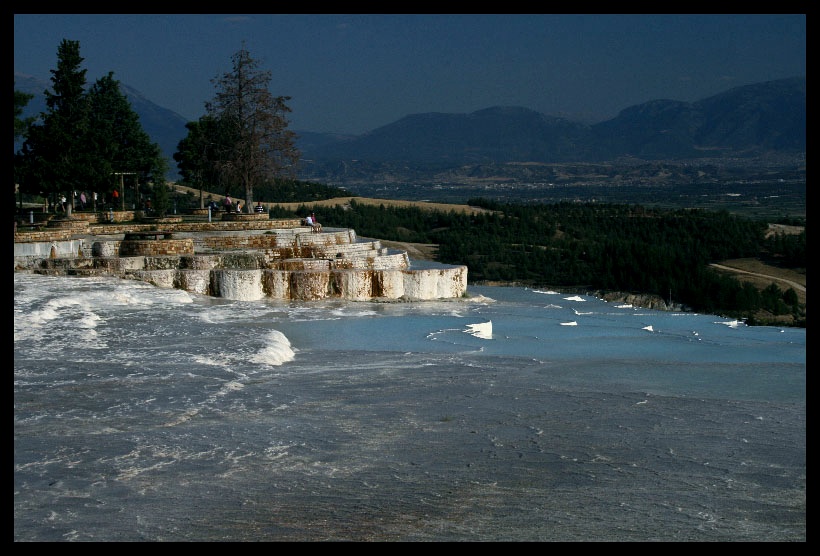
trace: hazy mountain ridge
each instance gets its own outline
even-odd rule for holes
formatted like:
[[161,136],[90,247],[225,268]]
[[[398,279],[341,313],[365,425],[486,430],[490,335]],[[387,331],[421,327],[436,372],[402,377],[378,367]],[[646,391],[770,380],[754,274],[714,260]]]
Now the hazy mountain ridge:
[[[804,76],[738,87],[693,103],[660,99],[626,108],[613,119],[595,124],[585,124],[515,106],[497,106],[466,114],[438,113],[413,114],[359,136],[297,131],[297,146],[304,154],[300,178],[342,185],[352,180],[428,180],[437,172],[466,165],[493,165],[523,162],[548,164],[589,163],[627,159],[650,160],[671,160],[763,157],[787,153],[804,153],[806,146],[806,80]],[[149,136],[159,144],[169,161],[170,173],[176,178],[176,166],[172,158],[179,141],[187,135],[185,118],[150,101],[132,87],[120,84]],[[15,73],[15,89],[35,94],[23,115],[36,115],[45,110],[43,91],[50,88],[50,82]]]
[[458,164],[493,161],[558,159],[569,160],[584,160],[583,145],[589,134],[588,126],[549,116],[521,107],[493,107],[467,114],[427,113],[411,115],[355,138],[319,146],[302,145],[304,157],[317,160],[336,160],[355,159],[373,162],[403,161],[417,163],[427,162],[437,164],[447,162]]
[[734,142],[746,146],[753,145],[762,149],[794,151],[806,151],[806,78],[792,78],[733,89],[697,102],[696,107],[705,115],[705,123],[696,139],[705,144],[717,144]]
[[494,107],[467,114],[448,114],[432,113],[411,115],[353,139],[322,145],[303,145],[303,152],[307,158],[317,161],[356,160],[372,162],[401,161],[415,163],[500,163],[523,161],[550,163],[597,162],[624,157],[636,157],[646,159],[677,159],[760,154],[769,150],[805,151],[806,113],[805,78],[793,78],[741,87],[692,103],[670,100],[655,100],[627,108],[611,120],[591,125],[574,122],[518,107]]

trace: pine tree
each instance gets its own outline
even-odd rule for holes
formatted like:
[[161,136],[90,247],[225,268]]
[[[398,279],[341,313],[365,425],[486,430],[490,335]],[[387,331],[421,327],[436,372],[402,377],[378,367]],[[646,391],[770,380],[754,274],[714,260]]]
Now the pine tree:
[[[82,188],[87,181],[90,167],[87,146],[85,140],[88,128],[88,105],[84,93],[86,70],[80,68],[83,59],[80,55],[78,42],[64,39],[58,47],[58,61],[56,70],[52,70],[53,92],[45,91],[46,104],[48,111],[42,114],[42,124],[30,126],[22,151],[30,177],[35,175],[37,180],[24,180],[25,186],[37,189],[36,193],[51,195],[56,203],[58,194],[65,195],[70,201],[73,197],[73,191]],[[67,216],[70,216],[71,202],[67,207]]]
[[[110,73],[96,82],[89,92],[85,92],[86,70],[79,68],[82,62],[77,41],[63,40],[58,49],[58,68],[52,71],[53,92],[45,91],[47,111],[40,115],[40,121],[29,125],[21,151],[15,158],[15,175],[20,178],[21,189],[32,193],[51,196],[55,204],[63,194],[69,201],[73,200],[74,192],[87,190],[107,192],[117,187],[117,181],[112,174],[116,172],[134,172],[135,177],[147,186],[154,178],[164,180],[166,165],[159,146],[151,143],[149,137],[141,128],[138,117],[120,91],[118,83]],[[70,217],[73,202],[68,202],[66,216]]]
[[274,97],[268,89],[272,72],[258,70],[258,63],[244,46],[232,57],[233,69],[213,81],[217,88],[217,93],[213,101],[205,104],[208,115],[220,121],[233,141],[219,164],[220,169],[230,182],[241,184],[245,192],[245,205],[247,212],[253,209],[253,187],[278,177],[294,177],[300,154],[295,146],[296,134],[288,129],[287,115],[291,110],[287,104],[291,97],[285,96]]
[[131,177],[136,185],[134,204],[139,206],[140,191],[148,192],[147,183],[153,180],[164,181],[162,152],[159,146],[151,142],[150,138],[142,128],[138,116],[120,90],[118,81],[113,78],[113,73],[109,72],[106,76],[98,79],[88,92],[88,99],[90,108],[88,142],[93,150],[95,160],[91,170],[93,177],[88,185],[96,191],[110,192],[113,187],[118,187],[119,181],[112,179],[117,173]]
[[[14,139],[15,145],[19,139],[25,136],[29,127],[34,123],[36,117],[21,118],[24,108],[34,96],[15,89],[13,98],[14,104]],[[14,180],[13,199],[12,206],[16,206],[16,197],[15,197],[23,168],[23,162],[19,153],[14,153]],[[20,208],[22,211],[22,203]]]

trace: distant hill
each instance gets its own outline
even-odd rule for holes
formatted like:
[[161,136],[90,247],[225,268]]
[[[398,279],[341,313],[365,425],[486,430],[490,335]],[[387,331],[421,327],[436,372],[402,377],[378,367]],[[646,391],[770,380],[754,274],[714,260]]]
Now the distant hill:
[[372,162],[404,161],[416,163],[457,164],[515,160],[581,160],[585,157],[584,146],[590,139],[589,127],[563,119],[547,116],[526,108],[516,107],[495,107],[467,114],[428,113],[411,115],[358,137],[346,138],[311,149],[304,145],[303,152],[307,158],[319,160],[337,160],[354,159]]
[[679,159],[721,156],[744,157],[760,155],[770,151],[791,152],[806,151],[806,78],[792,78],[734,88],[726,92],[692,103],[664,100],[656,100],[625,109],[615,118],[592,127],[595,142],[594,155],[596,161],[624,156],[633,156],[646,159]]
[[340,160],[354,160],[381,163],[388,161],[433,164],[503,163],[517,161],[550,163],[597,162],[625,157],[635,157],[649,160],[758,155],[768,151],[804,151],[806,147],[806,78],[794,78],[740,87],[694,103],[666,100],[655,100],[625,109],[616,118],[593,125],[589,125],[549,116],[521,107],[495,107],[467,114],[432,113],[411,115],[358,137],[348,138],[302,150],[306,158],[333,164]]
[[[303,162],[300,177],[343,186],[355,165],[357,180],[377,180],[386,174],[394,176],[401,170],[403,179],[427,179],[431,172],[468,165],[488,165],[521,162],[549,164],[560,163],[590,163],[621,159],[672,160],[758,157],[773,153],[800,153],[806,150],[806,77],[797,77],[734,88],[693,103],[670,100],[654,100],[625,109],[616,118],[592,125],[546,115],[523,107],[493,107],[467,114],[429,113],[410,115],[395,122],[358,136],[296,131]],[[173,154],[179,141],[187,135],[185,118],[150,101],[132,87],[121,84],[121,89],[131,103],[145,130],[168,157],[172,174],[177,172]],[[45,109],[43,92],[51,83],[15,73],[15,88],[36,95],[23,115],[37,114]]]

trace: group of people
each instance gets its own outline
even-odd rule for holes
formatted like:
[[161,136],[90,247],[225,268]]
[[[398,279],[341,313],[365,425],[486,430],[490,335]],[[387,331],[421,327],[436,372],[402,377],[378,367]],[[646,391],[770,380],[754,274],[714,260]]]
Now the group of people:
[[[73,192],[73,210],[84,210],[90,207],[92,210],[100,208],[104,203],[114,208],[119,208],[119,192],[115,188],[109,196],[105,196],[103,202],[98,203],[98,196],[96,192],[87,196],[85,192]],[[64,194],[58,197],[56,204],[49,202],[47,207],[44,201],[43,210],[54,208],[52,209],[56,212],[66,212],[68,207],[69,201]],[[223,207],[226,212],[241,212],[243,206],[241,200],[234,203],[229,194],[226,194],[223,203]],[[143,202],[142,209],[150,213],[152,209],[150,199],[146,198]],[[264,213],[267,211],[260,200],[254,208],[254,212],[259,213]],[[211,200],[207,206],[213,211],[217,211],[220,207],[217,201]]]
[[[65,195],[60,195],[55,203],[48,202],[48,207],[44,205],[44,209],[48,209],[52,208],[56,212],[66,212],[70,203],[73,211],[77,211],[89,209],[94,210],[99,208],[97,200],[97,193],[87,195],[85,191],[73,191],[72,194],[73,199],[70,202]],[[109,201],[112,205],[116,205],[119,194],[115,188]]]
[[223,202],[225,212],[231,213],[232,212],[236,212],[238,213],[242,211],[242,204],[241,200],[237,200],[236,204],[234,205],[232,200],[229,194],[226,194],[225,198]]
[[[227,212],[241,212],[242,206],[241,201],[237,201],[235,206],[230,195],[226,194],[223,203],[224,210]],[[310,226],[312,231],[317,233],[322,231],[322,226],[316,218],[315,213],[311,212],[305,219],[305,225]],[[266,210],[261,201],[258,201],[254,209],[254,213],[264,213]],[[218,206],[215,201],[211,201],[208,206],[213,210],[217,210]]]
[[[242,201],[238,200],[235,205],[234,205],[230,195],[227,193],[223,202],[224,210],[227,212],[242,212]],[[266,212],[264,207],[259,200],[254,208],[254,212],[258,213],[262,213]],[[218,207],[214,201],[210,201],[209,206],[212,210],[216,210]]]

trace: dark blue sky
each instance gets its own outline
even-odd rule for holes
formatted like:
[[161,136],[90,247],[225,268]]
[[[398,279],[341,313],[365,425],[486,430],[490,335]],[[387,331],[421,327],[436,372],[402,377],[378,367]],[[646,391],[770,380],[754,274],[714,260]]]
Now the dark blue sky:
[[362,134],[411,114],[431,112],[466,113],[494,106],[518,106],[582,121],[597,121],[614,117],[624,108],[655,99],[694,101],[743,85],[806,74],[806,14],[651,15],[633,14],[498,14],[310,15],[288,14],[14,14],[14,71],[49,80],[57,61],[57,48],[63,39],[79,41],[89,84],[112,70],[115,79],[140,91],[150,100],[191,120],[204,115],[204,103],[215,96],[212,79],[231,70],[231,58],[244,44],[263,70],[272,71],[271,94],[291,97],[291,130]]

